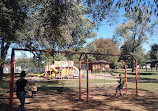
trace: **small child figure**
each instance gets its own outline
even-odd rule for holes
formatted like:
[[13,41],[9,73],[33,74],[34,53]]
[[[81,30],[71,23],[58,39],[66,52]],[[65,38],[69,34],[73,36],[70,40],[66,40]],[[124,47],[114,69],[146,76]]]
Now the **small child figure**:
[[32,89],[32,97],[36,97],[37,95],[37,87],[36,86],[32,86],[31,91]]
[[119,79],[121,79],[117,82],[120,84],[116,87],[116,92],[115,96],[117,96],[118,89],[120,91],[120,95],[124,95],[121,93],[121,89],[123,89],[122,85],[124,82],[122,79],[122,74],[119,74]]

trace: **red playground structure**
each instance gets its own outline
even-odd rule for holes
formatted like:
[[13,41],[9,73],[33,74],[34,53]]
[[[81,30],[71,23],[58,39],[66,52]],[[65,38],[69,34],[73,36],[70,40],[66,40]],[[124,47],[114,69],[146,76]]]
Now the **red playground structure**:
[[[87,102],[89,102],[89,81],[88,76],[89,74],[88,75],[89,66],[88,68],[89,64],[88,57],[87,55],[93,55],[108,56],[123,56],[127,58],[129,58],[129,57],[134,59],[135,61],[135,66],[136,82],[136,95],[138,95],[138,87],[137,72],[137,61],[135,57],[131,55],[120,55],[104,54],[89,53],[83,52],[77,52],[65,51],[61,51],[47,50],[43,50],[31,49],[33,50],[29,49],[14,49],[13,47],[11,57],[11,67],[10,82],[10,110],[13,111],[13,97],[14,81],[14,65],[15,55],[15,51],[28,51],[32,52],[36,51],[45,52],[62,53],[78,54],[80,54],[79,63],[79,99],[81,99],[81,57],[84,56],[85,56],[86,60],[87,68],[87,81],[86,79],[87,87]],[[126,94],[128,90],[127,89],[127,60],[126,58],[125,65],[125,74],[126,82],[125,80],[126,86]]]

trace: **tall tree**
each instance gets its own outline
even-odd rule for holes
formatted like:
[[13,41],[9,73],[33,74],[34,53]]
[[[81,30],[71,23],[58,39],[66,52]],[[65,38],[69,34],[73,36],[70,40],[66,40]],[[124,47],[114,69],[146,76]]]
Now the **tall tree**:
[[40,46],[44,46],[53,49],[51,48],[58,49],[64,49],[69,47],[74,46],[82,47],[85,42],[86,44],[86,39],[89,38],[95,37],[95,33],[93,31],[94,27],[94,23],[87,17],[85,16],[86,12],[86,10],[83,4],[72,1],[62,0],[64,1],[56,0],[49,0],[45,1],[42,1],[40,5],[39,14],[36,16],[38,17],[40,21],[38,25],[39,27],[37,31],[36,32],[34,32],[38,34],[34,37],[39,40]]
[[[72,1],[68,1],[66,0],[62,1],[58,0],[34,1],[20,1],[16,0],[12,2],[10,0],[8,1],[1,1],[0,4],[1,6],[0,11],[2,12],[0,16],[1,16],[0,26],[1,34],[0,32],[1,44],[1,74],[3,70],[3,64],[7,54],[8,50],[9,47],[14,44],[15,45],[22,47],[30,48],[51,49],[62,49],[70,47],[76,45],[74,46],[79,46],[81,47],[86,42],[86,38],[90,38],[95,36],[95,33],[93,31],[94,25],[89,18],[85,16],[85,8],[83,4]],[[35,55],[36,57],[41,54],[37,53]]]
[[144,52],[143,48],[140,46],[136,48],[136,51],[132,54],[135,56],[137,60],[137,64],[140,66],[145,66],[146,64],[146,54]]
[[[101,39],[96,39],[90,43],[86,46],[89,51],[91,52],[103,54],[119,55],[120,51],[119,53],[118,47],[111,39],[107,39],[99,38]],[[118,63],[118,57],[114,56],[101,56],[95,55],[93,56],[97,59],[95,60],[104,60],[110,62],[112,62],[110,63],[114,66],[112,67],[116,67]]]
[[12,43],[16,43],[19,39],[19,37],[17,37],[17,35],[16,31],[24,30],[23,29],[23,27],[25,22],[25,18],[27,18],[27,15],[26,15],[28,7],[27,6],[23,0],[18,1],[18,0],[4,0],[0,1],[0,46],[1,48],[0,53],[1,51],[0,58],[0,77],[3,73],[3,67],[6,56],[9,48]]
[[158,44],[154,44],[151,46],[150,55],[150,59],[158,59]]
[[[141,46],[144,42],[147,42],[148,38],[148,33],[150,33],[151,26],[150,21],[150,17],[149,19],[150,13],[148,12],[143,13],[141,9],[140,11],[140,8],[138,8],[134,9],[131,13],[125,13],[125,20],[124,20],[125,22],[116,28],[115,33],[113,38],[115,38],[113,39],[119,43],[124,41],[124,46],[123,46],[124,48],[122,49],[127,49],[126,52],[126,54],[132,54],[136,52],[137,47]],[[133,65],[133,59],[130,60],[132,60],[131,62]],[[134,66],[132,65],[133,66],[132,68],[134,71]]]
[[[54,48],[63,49],[72,46],[80,46],[84,43],[86,38],[94,37],[93,28],[97,24],[101,23],[102,20],[105,19],[108,21],[114,21],[116,17],[117,13],[122,7],[126,12],[130,12],[134,9],[139,8],[141,5],[141,10],[147,11],[152,14],[157,15],[157,4],[156,0],[153,0],[153,2],[141,0],[136,1],[134,0],[127,0],[123,1],[111,0],[106,1],[102,0],[41,0],[32,1],[30,0],[13,0],[15,1],[9,0],[2,0],[0,3],[0,27],[1,33],[0,31],[1,53],[1,68],[2,68],[8,48],[11,46],[9,45],[16,43],[22,47],[32,48]],[[89,16],[92,19],[88,19]],[[59,42],[53,42],[57,40]],[[24,19],[27,18],[27,20]],[[25,28],[22,27],[25,26]]]

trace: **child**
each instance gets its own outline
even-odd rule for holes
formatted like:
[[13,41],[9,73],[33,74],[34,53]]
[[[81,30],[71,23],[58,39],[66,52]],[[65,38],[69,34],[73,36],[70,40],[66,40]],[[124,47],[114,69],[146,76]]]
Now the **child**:
[[120,91],[120,95],[124,95],[121,93],[121,89],[123,89],[122,85],[124,82],[122,79],[122,74],[119,74],[119,79],[121,79],[117,82],[120,84],[116,87],[116,92],[115,96],[117,96],[118,89]]
[[36,86],[32,86],[31,91],[32,89],[32,97],[36,97],[37,95],[37,87]]

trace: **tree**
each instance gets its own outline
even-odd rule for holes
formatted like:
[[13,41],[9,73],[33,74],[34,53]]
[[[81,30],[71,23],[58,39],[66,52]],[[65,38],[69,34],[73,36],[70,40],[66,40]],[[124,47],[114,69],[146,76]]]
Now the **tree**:
[[[106,39],[100,38],[102,39],[96,39],[90,43],[86,46],[89,51],[90,52],[104,54],[119,55],[119,53],[118,46],[110,39]],[[95,59],[98,60],[105,60],[109,62],[111,62],[111,67],[113,64],[113,68],[117,66],[118,66],[118,57],[114,56],[102,56],[94,55]]]
[[21,66],[21,68],[28,68],[35,67],[35,64],[34,64],[32,59],[31,58],[27,58],[22,56],[23,57],[17,58],[17,59],[15,63],[16,66]]
[[[141,46],[144,42],[147,42],[148,38],[148,36],[147,36],[150,31],[150,20],[149,15],[151,14],[147,13],[149,12],[143,13],[138,7],[137,10],[135,10],[130,13],[125,13],[125,15],[126,19],[124,20],[125,22],[116,28],[115,33],[113,39],[119,43],[123,41],[124,41],[124,47],[123,45],[124,49],[123,47],[124,50],[127,49],[126,52],[126,54],[134,54],[136,51],[137,47]],[[131,65],[132,63],[133,65],[133,59],[131,59]],[[133,72],[134,70],[134,66],[132,65],[132,66]]]
[[[62,49],[70,47],[75,45],[81,47],[82,47],[85,42],[86,42],[86,38],[90,38],[95,36],[95,33],[93,31],[94,25],[89,18],[85,16],[85,10],[84,6],[73,1],[66,1],[68,0],[63,1],[57,0],[35,1],[20,1],[16,0],[13,2],[9,1],[2,1],[0,2],[1,8],[0,7],[1,16],[0,26],[1,34],[0,32],[1,46],[1,73],[2,75],[4,61],[6,57],[8,50],[8,48],[12,45],[14,45],[31,49],[37,48],[42,49]],[[37,53],[33,53],[36,57],[40,54]]]
[[137,47],[135,52],[132,54],[136,57],[137,61],[137,64],[141,66],[145,66],[146,64],[146,54],[144,52],[142,47],[140,46],[138,47]]
[[133,0],[120,1],[114,0],[108,0],[108,2],[103,0],[43,0],[38,0],[34,1],[30,0],[13,0],[15,1],[7,0],[8,1],[2,0],[0,3],[0,26],[1,34],[0,32],[1,52],[1,75],[4,61],[8,51],[8,49],[11,45],[15,44],[21,47],[32,48],[39,48],[44,49],[48,48],[50,49],[54,48],[63,49],[74,46],[82,47],[88,37],[89,38],[94,37],[93,28],[99,24],[100,24],[103,19],[105,19],[108,21],[114,21],[116,17],[118,11],[122,8],[127,12],[131,12],[133,9],[137,10],[140,6],[143,13],[147,11],[151,14],[157,15],[157,4],[158,4],[155,0],[152,2],[149,0],[145,3],[147,1],[141,0],[137,1]]
[[0,53],[1,51],[0,58],[0,77],[2,76],[3,72],[3,67],[6,56],[8,52],[8,50],[11,44],[14,43],[18,42],[19,38],[18,36],[17,38],[17,31],[23,30],[23,26],[25,22],[25,18],[27,18],[27,14],[26,16],[27,10],[27,6],[23,0],[19,1],[15,0],[14,1],[8,0],[3,0],[1,1],[0,2],[0,46],[1,48]]
[[39,21],[39,23],[37,23],[38,27],[36,31],[35,30],[36,35],[34,38],[39,41],[38,44],[41,49],[41,47],[46,47],[52,49],[58,49],[63,50],[72,46],[75,46],[82,47],[85,42],[86,44],[86,39],[89,38],[95,37],[95,34],[93,30],[94,29],[94,25],[89,18],[85,16],[86,12],[86,10],[83,4],[72,1],[62,0],[64,1],[56,0],[45,0],[47,1],[42,1],[40,4],[39,3],[40,7],[38,10],[39,14],[36,16]]
[[[29,36],[30,38],[24,37],[26,38],[25,41],[27,42],[23,42],[24,40],[21,40],[24,45],[22,45],[28,48],[51,49],[58,50],[64,50],[68,49],[72,47],[78,47],[82,48],[85,43],[87,38],[91,38],[96,36],[96,35],[93,30],[94,28],[94,24],[89,18],[85,16],[86,12],[86,10],[83,4],[72,1],[62,0],[64,1],[54,0],[48,0],[44,1],[36,2],[36,5],[32,6],[33,8],[28,15],[29,20],[27,20],[27,26],[25,35],[23,33],[20,35],[24,36]],[[40,58],[40,54],[36,53],[34,53],[35,58]],[[60,59],[58,55],[53,58],[55,60]],[[34,10],[37,10],[37,14],[31,12],[35,12],[36,11]]]
[[150,55],[150,59],[158,59],[158,44],[153,44],[151,47]]
[[[113,21],[117,21],[119,15],[118,15],[120,10],[122,14],[123,9],[126,13],[132,13],[134,11],[141,11],[144,15],[146,12],[149,13],[149,20],[153,21],[153,16],[157,17],[158,15],[157,8],[158,10],[158,4],[157,0],[121,0],[123,1],[117,0],[85,0],[84,3],[87,7],[87,11],[90,17],[94,19],[92,20],[98,24],[100,24],[103,19],[104,21],[104,19],[108,22],[113,23]],[[76,0],[79,1],[83,1],[81,0]]]
[[[43,47],[56,48],[60,49],[64,49],[73,46],[83,47],[82,46],[85,42],[86,38],[90,38],[96,36],[93,32],[93,28],[99,24],[100,24],[103,19],[105,19],[112,22],[116,20],[116,16],[118,13],[118,11],[124,9],[126,13],[130,13],[134,10],[141,10],[144,15],[144,10],[148,11],[150,14],[148,15],[156,15],[158,11],[155,11],[157,3],[158,2],[152,1],[154,2],[146,1],[148,4],[145,3],[145,1],[139,1],[131,0],[120,2],[121,1],[111,0],[106,1],[102,0],[85,0],[87,1],[79,0],[70,0],[72,1],[64,0],[47,0],[45,1],[39,1],[34,3],[37,5],[33,5],[34,12],[39,12],[34,17],[36,18],[35,21],[40,21],[35,25],[37,25],[37,29],[35,28],[36,35],[33,40],[39,40],[39,41],[36,46]],[[150,7],[152,12],[154,13],[149,12]],[[38,43],[40,43],[40,46],[39,45]],[[87,25],[84,24],[89,24]]]

